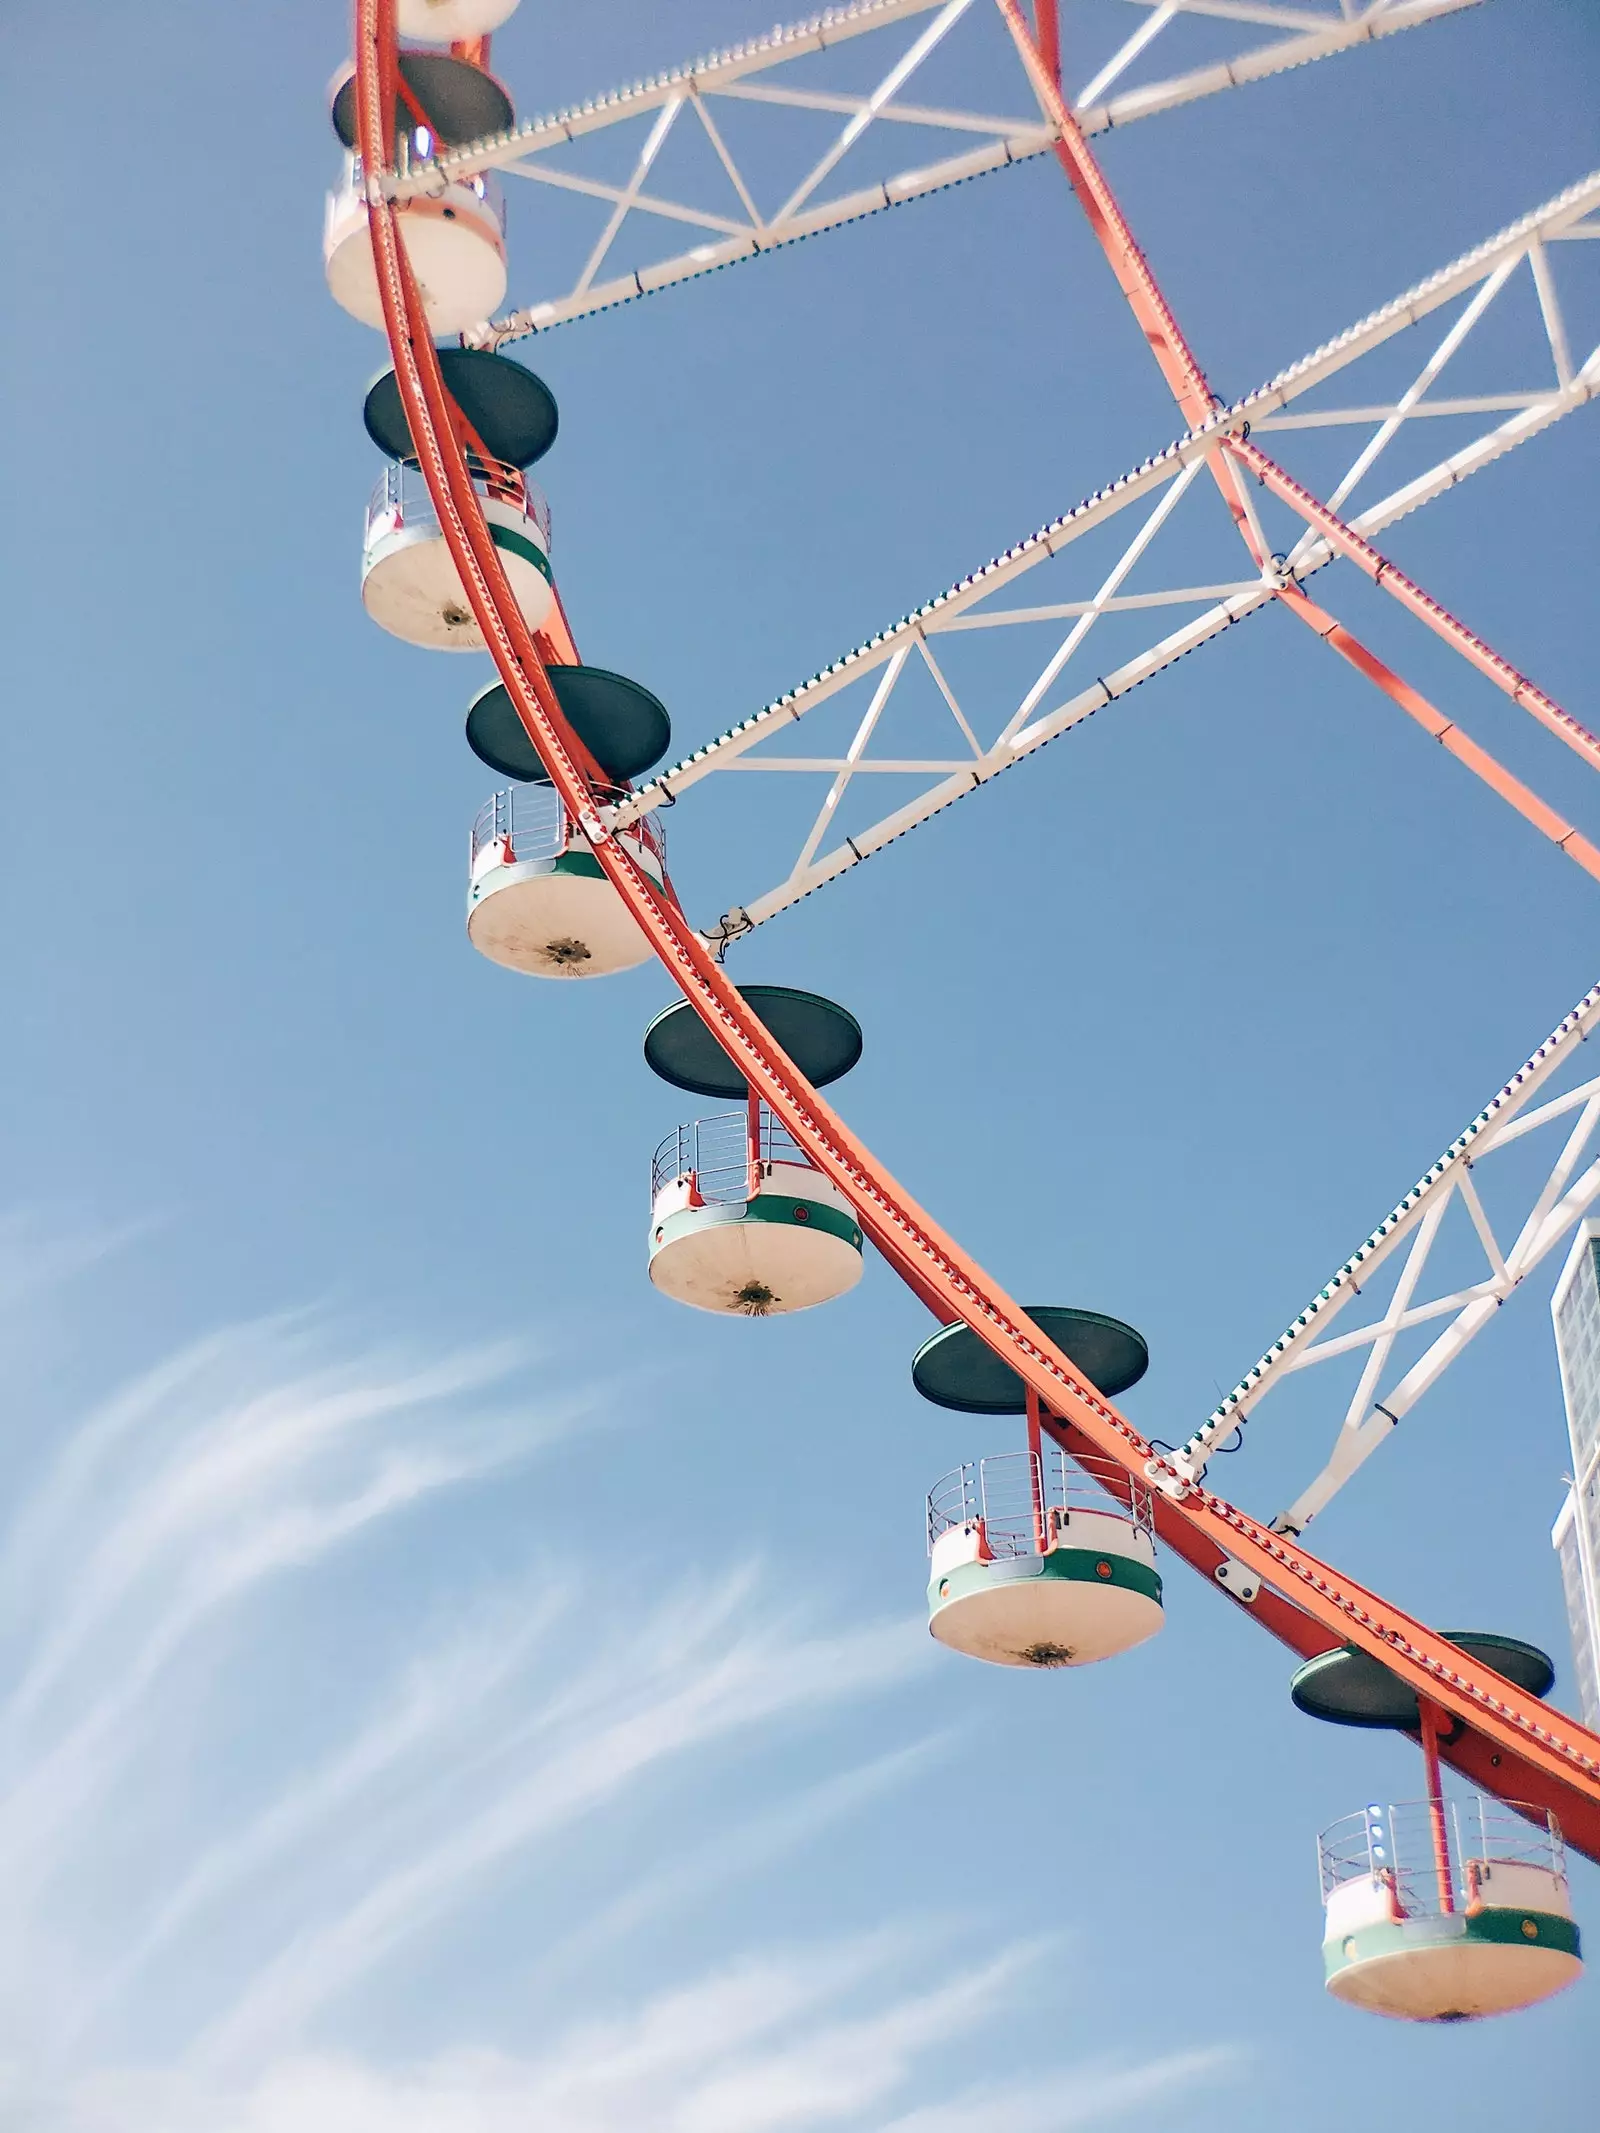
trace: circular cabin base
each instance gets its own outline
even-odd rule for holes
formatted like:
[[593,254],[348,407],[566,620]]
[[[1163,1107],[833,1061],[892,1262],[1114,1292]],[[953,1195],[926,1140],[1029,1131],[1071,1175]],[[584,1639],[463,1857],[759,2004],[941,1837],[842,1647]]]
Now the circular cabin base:
[[[649,1278],[662,1292],[698,1309],[725,1315],[769,1316],[809,1309],[847,1293],[862,1277],[861,1231],[851,1212],[834,1203],[825,1182],[801,1172],[798,1181],[782,1178],[774,1191],[769,1177],[753,1201],[683,1207],[680,1188],[670,1187],[659,1197],[651,1232]],[[676,1211],[667,1211],[674,1195],[681,1201]]]
[[[508,289],[505,245],[493,216],[467,187],[453,186],[439,199],[420,199],[405,204],[401,210],[406,250],[421,291],[430,330],[436,337],[457,334],[489,318],[500,306]],[[329,289],[337,303],[361,323],[381,330],[384,324],[364,201],[351,194],[352,208],[331,220],[325,244],[325,265]]]
[[1017,1667],[1050,1668],[1090,1664],[1128,1651],[1156,1634],[1164,1623],[1160,1577],[1147,1563],[1118,1552],[1060,1546],[1043,1555],[962,1564],[935,1578],[929,1589],[930,1633],[945,1646],[991,1663]]
[[[467,652],[486,648],[441,531],[430,514],[414,523],[379,535],[368,545],[362,581],[362,600],[372,618],[391,634],[422,648]],[[536,537],[537,529],[521,510],[489,498],[483,501],[489,528],[524,619],[532,632],[542,628],[554,605],[548,560]]]
[[400,36],[437,44],[448,44],[488,35],[507,21],[518,5],[518,0],[397,0],[397,25]]
[[[612,975],[648,961],[650,944],[590,852],[571,849],[557,858],[493,866],[472,883],[467,926],[471,945],[495,964],[516,971],[545,978],[579,978]],[[644,865],[641,853],[634,847],[632,855]]]
[[1577,1930],[1570,1918],[1542,1911],[1486,1907],[1466,1915],[1432,1916],[1375,1923],[1323,1944],[1327,1990],[1345,2003],[1396,2019],[1439,2022],[1474,2019],[1521,2010],[1556,1994],[1577,1979],[1582,1967]]

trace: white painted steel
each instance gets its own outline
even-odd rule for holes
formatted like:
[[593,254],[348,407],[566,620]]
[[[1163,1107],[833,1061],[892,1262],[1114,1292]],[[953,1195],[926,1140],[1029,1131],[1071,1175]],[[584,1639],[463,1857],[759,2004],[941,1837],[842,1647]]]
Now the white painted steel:
[[[506,249],[499,209],[467,183],[452,185],[438,197],[410,202],[403,212],[406,252],[418,281],[431,331],[441,337],[459,333],[486,320],[503,300],[507,283]],[[367,223],[368,208],[358,180],[352,176],[340,190],[329,195],[324,230],[324,264],[330,292],[342,308],[363,324],[382,330],[383,316]]]
[[[1600,1076],[1529,1110],[1531,1100],[1600,1023],[1600,992],[1597,985],[1575,1007],[1326,1284],[1200,1429],[1172,1457],[1172,1465],[1192,1480],[1203,1474],[1207,1459],[1285,1376],[1367,1348],[1368,1358],[1326,1465],[1274,1522],[1279,1531],[1298,1532],[1329,1502],[1535,1268],[1568,1237],[1600,1195],[1600,1157],[1579,1168],[1600,1127]],[[1576,1114],[1576,1119],[1535,1192],[1512,1243],[1503,1247],[1487,1218],[1471,1173],[1492,1153]],[[1420,1302],[1414,1300],[1450,1204],[1458,1195],[1484,1254],[1487,1272],[1481,1281]],[[1328,1330],[1347,1304],[1367,1287],[1384,1262],[1409,1239],[1406,1262],[1387,1309],[1377,1320],[1337,1336]],[[1377,1388],[1395,1342],[1402,1333],[1440,1318],[1450,1321],[1421,1357],[1379,1397]]]
[[510,18],[520,0],[397,0],[397,25],[400,37],[438,44],[469,40],[490,34]]
[[1511,1811],[1480,1798],[1372,1805],[1322,1833],[1318,1847],[1325,1911],[1323,1947],[1329,1993],[1347,2003],[1397,2020],[1458,2021],[1517,2011],[1561,1991],[1581,1974],[1581,1958],[1566,1947],[1572,1913],[1562,1837],[1552,1818],[1530,1806]]
[[[380,479],[369,504],[363,550],[361,593],[367,611],[384,630],[420,648],[459,652],[483,650],[484,643],[420,475],[394,463]],[[548,569],[549,509],[533,484],[510,469],[495,482],[474,476],[491,534],[529,629],[540,629],[554,606],[554,592]]]
[[[573,109],[521,124],[504,135],[452,150],[431,170],[385,179],[386,191],[401,199],[432,191],[442,178],[498,168],[535,182],[609,203],[612,211],[576,283],[472,334],[473,345],[493,346],[644,295],[1047,152],[1051,133],[1033,112],[1014,118],[972,109],[903,101],[901,90],[974,0],[861,0]],[[1224,17],[1281,33],[1231,59],[1104,96],[1177,15],[1196,11],[1183,0],[1171,0],[1143,22],[1079,97],[1079,121],[1092,135],[1478,5],[1478,0],[1379,0],[1355,16],[1340,8],[1263,7]],[[687,105],[730,181],[732,215],[641,189],[648,162],[629,187],[609,185],[551,164],[552,153],[596,131],[656,114],[661,138]],[[847,125],[827,151],[801,166],[782,206],[763,216],[748,172],[741,169],[709,107],[713,98],[764,106],[771,125],[783,125],[786,111],[837,110]],[[873,90],[852,96],[771,78],[795,61],[871,33],[891,30],[937,10],[936,18],[883,73]],[[980,143],[818,201],[817,191],[866,131],[899,125],[977,136]],[[643,259],[602,281],[599,270],[635,209],[711,233],[715,240],[665,258]],[[1101,14],[1124,16],[1142,0],[1101,0]],[[772,145],[763,141],[758,161],[770,168]]]
[[[612,884],[600,872],[583,831],[548,784],[532,782],[500,790],[477,812],[470,837],[467,930],[473,948],[504,968],[539,977],[568,979],[604,976],[632,968],[648,959],[648,945]],[[665,877],[664,843],[657,823],[646,821],[627,834],[631,858],[659,884]]]
[[[849,1292],[862,1278],[863,1254],[853,1208],[841,1193],[807,1163],[763,1163],[750,1200],[695,1205],[689,1180],[673,1180],[656,1192],[652,1206],[649,1277],[658,1290],[691,1307],[721,1315],[767,1317],[814,1308]],[[850,1221],[854,1243],[819,1225],[810,1211],[819,1205]],[[757,1219],[752,1209],[759,1204],[770,1211],[770,1218]]]
[[[921,771],[938,782],[830,850],[820,850],[816,824],[782,882],[730,911],[715,933],[730,938],[786,909],[1271,600],[1273,580],[1244,580],[1231,587],[1191,586],[1125,596],[1117,590],[1177,505],[1176,484],[1187,483],[1221,436],[1282,420],[1297,399],[1444,306],[1476,289],[1468,324],[1454,326],[1430,359],[1423,377],[1434,378],[1509,287],[1518,264],[1600,204],[1600,173],[1594,173],[1371,315],[1129,474],[654,779],[623,804],[617,819],[627,821],[677,797],[713,771],[827,772],[837,779]],[[1038,706],[1083,637],[1067,638],[992,744],[985,747],[932,658],[930,639],[943,633],[1072,617],[1081,623],[1117,609],[1191,602],[1206,610],[1042,714]],[[883,667],[892,691],[914,645],[935,674],[971,755],[948,749],[883,761],[861,753],[862,735],[846,755],[774,756],[751,751],[853,683]],[[1491,412],[1510,400],[1509,417],[1351,517],[1355,529],[1369,538],[1541,432],[1600,392],[1600,349],[1563,380],[1551,345],[1557,385],[1493,399]],[[1167,494],[1092,599],[997,610],[985,608],[1004,586],[1121,512],[1166,488]],[[1432,413],[1432,402],[1413,391],[1402,404],[1318,411],[1308,422],[1389,423],[1380,451],[1400,425]],[[1312,535],[1294,552],[1293,576],[1303,580],[1336,558],[1330,544]],[[825,824],[836,812],[841,783],[817,819]],[[1474,403],[1449,403],[1449,412],[1467,412]]]

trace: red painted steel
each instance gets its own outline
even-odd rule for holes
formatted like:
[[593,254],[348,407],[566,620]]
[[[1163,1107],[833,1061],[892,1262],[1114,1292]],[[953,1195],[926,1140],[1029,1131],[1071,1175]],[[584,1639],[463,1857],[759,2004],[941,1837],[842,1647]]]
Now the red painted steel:
[[[1080,128],[1031,36],[1018,0],[996,0],[1053,130],[1057,157],[1081,204],[1182,413],[1192,429],[1203,423],[1220,404],[1176,320]],[[1416,585],[1248,440],[1227,439],[1207,461],[1257,568],[1269,562],[1251,522],[1233,460],[1241,460],[1430,628],[1598,769],[1600,741]],[[1453,755],[1591,874],[1600,879],[1600,853],[1374,655],[1291,583],[1278,587],[1278,596],[1291,612],[1440,739]]]
[[1059,84],[1061,79],[1061,56],[1058,0],[1034,0],[1034,9],[1037,46],[1044,64],[1053,79]]
[[1600,1739],[1479,1669],[1433,1632],[1204,1488],[1186,1487],[1152,1448],[874,1160],[777,1045],[670,896],[659,891],[605,822],[579,765],[580,753],[515,602],[473,488],[394,209],[383,195],[392,94],[395,0],[355,0],[359,122],[375,264],[396,376],[425,481],[465,590],[509,695],[560,797],[583,827],[599,863],[668,971],[726,1054],[820,1170],[845,1193],[880,1252],[942,1320],[966,1322],[1051,1410],[1046,1423],[1058,1440],[1157,1479],[1176,1493],[1158,1497],[1159,1529],[1183,1558],[1209,1573],[1230,1556],[1271,1586],[1247,1611],[1300,1652],[1344,1641],[1369,1652],[1464,1726],[1463,1741],[1481,1739],[1511,1798],[1559,1797],[1562,1823],[1577,1847],[1600,1859]]
[[1388,696],[1459,761],[1594,878],[1600,879],[1600,850],[1389,667],[1297,586],[1282,593],[1283,602],[1329,646]]
[[1313,528],[1458,652],[1516,703],[1567,744],[1594,769],[1600,769],[1600,739],[1479,638],[1248,439],[1230,440],[1227,448]]
[[1455,1911],[1452,1867],[1440,1771],[1440,1713],[1424,1698],[1419,1704],[1420,1736],[1424,1761],[1435,1872],[1441,1914],[1448,1915]]

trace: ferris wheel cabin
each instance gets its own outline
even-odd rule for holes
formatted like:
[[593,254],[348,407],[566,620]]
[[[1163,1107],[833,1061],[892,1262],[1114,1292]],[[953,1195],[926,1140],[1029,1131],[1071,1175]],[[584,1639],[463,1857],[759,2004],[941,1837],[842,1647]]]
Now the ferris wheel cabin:
[[[469,472],[519,608],[530,630],[540,630],[554,606],[548,506],[526,472],[554,443],[559,419],[554,399],[540,378],[506,357],[461,347],[438,351],[443,378],[465,424]],[[362,598],[369,614],[389,633],[424,649],[479,651],[486,647],[419,470],[393,370],[371,386],[363,409],[367,433],[391,461],[369,503],[363,551]]]
[[[1150,1491],[1112,1460],[1070,1457],[1041,1438],[1038,1409],[1019,1376],[962,1323],[945,1327],[922,1346],[913,1362],[913,1384],[929,1401],[964,1413],[1029,1415],[1029,1448],[968,1463],[943,1478],[927,1498],[930,1632],[947,1647],[994,1664],[1038,1668],[1075,1667],[1119,1655],[1154,1637],[1164,1619]],[[1148,1350],[1136,1329],[1100,1314],[1052,1306],[1028,1306],[1028,1315],[1108,1398],[1136,1383],[1148,1367]]]
[[[437,172],[425,193],[396,203],[407,255],[419,285],[429,326],[436,336],[454,335],[488,318],[502,304],[507,286],[504,203],[497,183],[489,173],[445,181]],[[481,67],[452,54],[405,51],[399,60],[403,91],[397,110],[395,158],[401,176],[433,171],[440,150],[504,131],[513,123],[513,106],[504,88]],[[347,153],[341,181],[328,197],[324,226],[324,264],[330,292],[344,310],[364,324],[382,331],[384,320],[369,234],[363,172],[357,148],[353,73],[345,73],[334,86],[332,122]]]
[[[680,1127],[657,1149],[653,1164],[649,1272],[655,1287],[685,1304],[722,1315],[763,1317],[814,1308],[851,1290],[862,1273],[862,1233],[851,1203],[810,1162],[779,1122],[755,1096],[685,1001],[658,1014],[645,1032],[645,1060],[661,1078],[695,1093],[742,1100],[741,1108]],[[743,993],[781,1046],[817,1087],[838,1079],[856,1063],[863,1047],[860,1027],[847,1011],[820,996],[777,985],[751,985]]]
[[[1582,1973],[1581,1944],[1573,1917],[1561,1832],[1553,1816],[1541,1808],[1444,1795],[1437,1751],[1453,1737],[1440,1712],[1424,1711],[1414,1693],[1371,1655],[1347,1646],[1322,1654],[1299,1668],[1290,1689],[1297,1708],[1334,1724],[1417,1733],[1423,1746],[1429,1793],[1424,1800],[1368,1807],[1323,1831],[1318,1846],[1324,1916],[1323,1958],[1326,1989],[1347,2004],[1403,2021],[1453,2022],[1518,2011],[1559,1993]],[[1443,1632],[1479,1668],[1501,1675],[1511,1687],[1544,1697],[1555,1671],[1546,1653],[1519,1640],[1482,1632]]]
[[[488,801],[474,823],[469,868],[468,935],[476,950],[503,967],[540,977],[602,977],[648,961],[650,944],[605,876],[583,833],[555,791],[502,683],[495,682],[474,697],[467,716],[467,740],[479,759],[519,783]],[[660,759],[670,740],[670,718],[654,694],[626,677],[588,666],[551,665],[546,671],[562,709],[608,783],[599,793],[601,800],[621,801],[624,786]],[[660,887],[665,881],[664,839],[656,815],[645,815],[618,834],[630,857]]]

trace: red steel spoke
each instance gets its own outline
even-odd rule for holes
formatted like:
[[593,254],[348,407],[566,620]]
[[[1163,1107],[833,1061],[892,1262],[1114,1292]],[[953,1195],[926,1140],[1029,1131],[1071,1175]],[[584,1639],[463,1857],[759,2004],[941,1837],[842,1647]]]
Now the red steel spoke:
[[1037,47],[1044,65],[1053,80],[1059,85],[1061,78],[1061,57],[1058,0],[1034,0]]
[[1600,881],[1600,850],[1446,717],[1298,587],[1285,588],[1281,600],[1333,650],[1374,683],[1447,750],[1592,877]]
[[[1203,423],[1219,404],[1059,87],[1032,36],[1018,0],[996,0],[1055,135],[1056,154],[1189,427]],[[1251,442],[1230,438],[1228,449],[1370,576],[1521,706],[1599,769],[1600,740],[1389,562]],[[1598,878],[1594,848],[1348,632],[1288,584],[1275,588],[1290,611],[1432,731],[1462,763],[1556,842],[1559,848]],[[1237,486],[1237,473],[1218,452],[1208,462],[1257,567],[1267,565]]]
[[1580,755],[1592,768],[1600,769],[1600,739],[1497,653],[1248,439],[1230,439],[1227,448],[1324,538],[1455,649],[1523,709]]
[[966,1257],[854,1137],[782,1050],[691,928],[675,899],[656,888],[600,813],[572,728],[565,719],[505,575],[469,472],[393,206],[383,194],[391,116],[395,0],[355,0],[358,114],[374,259],[397,381],[420,466],[455,566],[507,692],[562,801],[587,836],[599,864],[682,993],[751,1088],[789,1130],[816,1168],[846,1194],[879,1252],[943,1321],[963,1321],[1019,1375],[1047,1411],[1050,1432],[1074,1451],[1092,1451],[1158,1483],[1159,1528],[1177,1554],[1209,1574],[1230,1557],[1261,1578],[1264,1592],[1249,1611],[1299,1652],[1347,1641],[1378,1659],[1464,1726],[1460,1747],[1497,1769],[1496,1792],[1538,1805],[1558,1803],[1564,1829],[1581,1849],[1600,1859],[1600,1738],[1517,1691],[1416,1621],[1214,1494],[1185,1482],[975,1263]]

